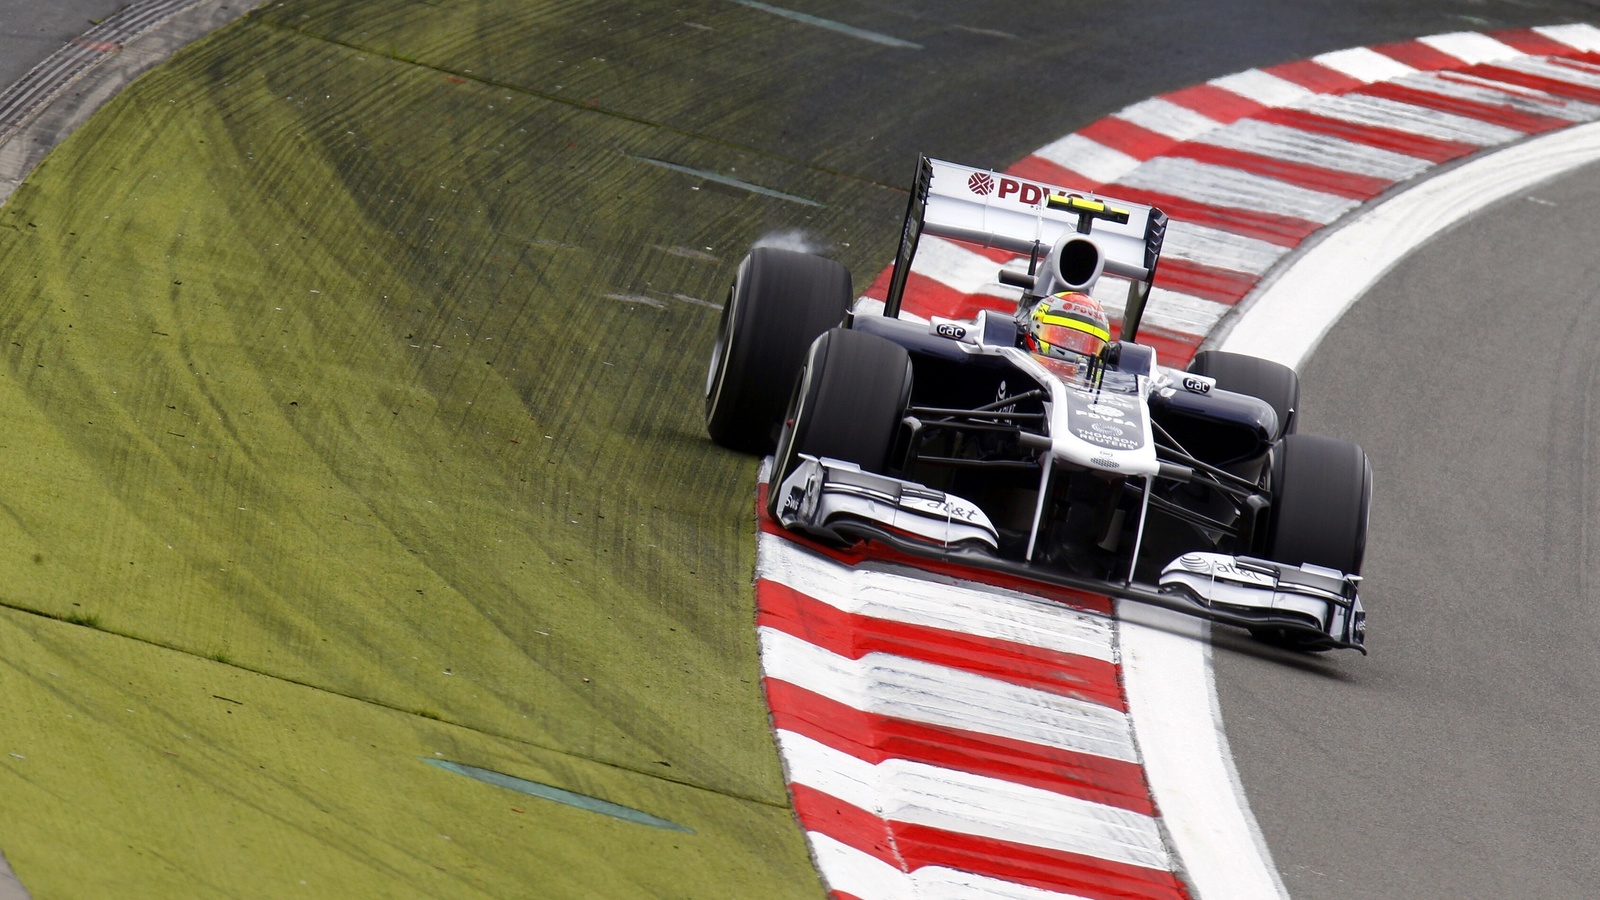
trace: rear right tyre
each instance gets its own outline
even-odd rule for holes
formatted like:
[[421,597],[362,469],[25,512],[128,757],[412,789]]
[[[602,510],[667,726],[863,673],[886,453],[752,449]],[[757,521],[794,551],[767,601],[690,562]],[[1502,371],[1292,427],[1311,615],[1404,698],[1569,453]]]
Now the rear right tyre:
[[1255,397],[1272,405],[1278,419],[1278,430],[1275,439],[1295,432],[1299,392],[1298,375],[1293,369],[1275,362],[1237,353],[1207,350],[1196,353],[1186,371],[1215,379],[1218,388]]

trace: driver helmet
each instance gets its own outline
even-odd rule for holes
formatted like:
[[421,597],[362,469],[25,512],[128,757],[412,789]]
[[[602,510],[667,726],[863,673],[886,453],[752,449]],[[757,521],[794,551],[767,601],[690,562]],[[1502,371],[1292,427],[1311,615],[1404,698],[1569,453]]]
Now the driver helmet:
[[1109,340],[1109,322],[1100,304],[1087,294],[1078,292],[1059,292],[1040,301],[1026,321],[1023,338],[1027,349],[1036,354],[1063,359],[1076,359],[1079,355],[1094,356],[1099,354]]

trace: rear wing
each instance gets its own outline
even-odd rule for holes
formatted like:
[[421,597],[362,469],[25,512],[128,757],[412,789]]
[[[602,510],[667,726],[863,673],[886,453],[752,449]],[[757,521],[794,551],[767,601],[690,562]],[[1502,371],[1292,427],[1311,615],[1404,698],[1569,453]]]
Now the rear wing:
[[[921,156],[914,181],[884,308],[885,316],[898,317],[905,285],[922,232],[987,247],[995,247],[1030,256],[1029,281],[1036,275],[1039,262],[1065,235],[1087,235],[1099,258],[1089,263],[1089,271],[1063,279],[1067,287],[1087,289],[1102,271],[1131,281],[1121,337],[1128,341],[1134,338],[1160,255],[1168,218],[1160,209]],[[1070,253],[1071,259],[1081,262],[1081,253]],[[1051,264],[1064,255],[1058,251]]]

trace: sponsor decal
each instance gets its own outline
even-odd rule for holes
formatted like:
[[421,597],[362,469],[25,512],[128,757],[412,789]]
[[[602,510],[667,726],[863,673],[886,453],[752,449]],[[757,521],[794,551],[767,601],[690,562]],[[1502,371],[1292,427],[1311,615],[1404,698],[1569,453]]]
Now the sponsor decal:
[[1113,460],[1107,459],[1092,458],[1088,461],[1093,465],[1105,468],[1114,469],[1120,468],[1119,464]]
[[1270,586],[1276,584],[1276,579],[1271,575],[1257,571],[1240,567],[1232,563],[1224,562],[1217,562],[1212,570],[1217,577],[1223,577],[1243,582],[1252,582],[1258,584]]
[[1074,427],[1073,432],[1077,437],[1086,442],[1113,449],[1122,450],[1136,450],[1142,445],[1140,441],[1099,432],[1100,426],[1096,422],[1094,431]]
[[982,196],[986,196],[994,191],[995,185],[994,179],[989,173],[979,172],[969,176],[968,187],[973,193]]
[[941,322],[934,325],[933,331],[937,336],[954,340],[962,340],[966,337],[967,331],[966,327],[950,323]]
[[1103,447],[1123,451],[1137,450],[1145,445],[1140,422],[1133,418],[1140,414],[1135,410],[1118,405],[1107,399],[1093,394],[1075,393],[1075,398],[1082,404],[1070,406],[1071,432],[1082,441]]
[[948,497],[941,499],[904,497],[901,504],[923,514],[932,514],[940,517],[958,519],[968,522],[977,522],[980,514],[977,508]]
[[1049,190],[1045,187],[1037,184],[1008,177],[1002,177],[999,182],[997,199],[1002,199],[1014,198],[1016,202],[1026,206],[1036,206],[1042,203],[1049,194]]
[[[995,399],[997,404],[1009,398],[1007,381],[1002,380],[999,385]],[[999,406],[996,411],[1002,413],[1011,413],[1016,411],[1015,403],[1006,405]]]
[[1223,558],[1210,557],[1199,554],[1185,554],[1177,560],[1182,567],[1192,572],[1217,578],[1225,578],[1234,581],[1269,587],[1276,585],[1276,580],[1272,575],[1252,569],[1242,567]]
[[1191,375],[1184,377],[1182,383],[1184,389],[1190,392],[1203,395],[1209,393],[1212,389],[1215,383],[1212,379],[1204,378]]

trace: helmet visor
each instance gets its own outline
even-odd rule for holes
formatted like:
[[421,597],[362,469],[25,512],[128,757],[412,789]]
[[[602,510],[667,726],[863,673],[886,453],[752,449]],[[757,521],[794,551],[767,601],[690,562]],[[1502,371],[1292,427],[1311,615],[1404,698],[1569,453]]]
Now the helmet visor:
[[1069,351],[1092,356],[1097,355],[1110,339],[1106,329],[1095,323],[1070,315],[1049,313],[1036,322],[1033,330],[1043,352]]

